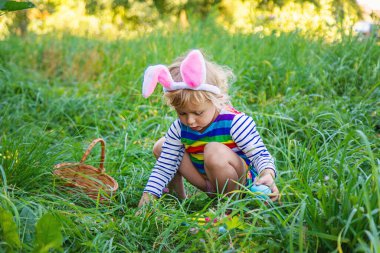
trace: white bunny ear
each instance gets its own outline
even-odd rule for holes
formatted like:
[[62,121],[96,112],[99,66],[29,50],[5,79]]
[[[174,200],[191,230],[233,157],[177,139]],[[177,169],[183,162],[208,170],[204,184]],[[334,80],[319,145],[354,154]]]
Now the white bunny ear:
[[151,66],[147,68],[144,74],[144,78],[142,90],[143,96],[146,98],[150,96],[153,92],[158,82],[162,84],[165,88],[170,88],[173,82],[173,80],[167,67],[163,65],[154,65],[156,66]]
[[180,69],[181,75],[183,79],[184,82],[192,88],[195,88],[204,83],[205,83],[206,77],[206,67],[204,59],[202,53],[198,50],[192,50],[186,57],[181,64]]

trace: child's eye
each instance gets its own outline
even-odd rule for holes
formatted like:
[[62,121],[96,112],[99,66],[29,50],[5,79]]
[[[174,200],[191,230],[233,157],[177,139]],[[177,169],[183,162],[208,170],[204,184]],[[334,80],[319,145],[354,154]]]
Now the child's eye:
[[187,113],[182,112],[177,113],[182,116],[183,116]]
[[198,111],[200,112],[195,112],[195,114],[199,116],[199,115],[203,114],[203,111]]

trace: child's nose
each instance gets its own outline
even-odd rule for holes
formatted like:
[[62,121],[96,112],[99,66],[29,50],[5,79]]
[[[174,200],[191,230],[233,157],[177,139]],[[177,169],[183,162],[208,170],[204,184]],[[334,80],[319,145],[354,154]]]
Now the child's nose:
[[195,124],[195,120],[194,117],[190,116],[189,116],[187,120],[187,122],[189,126],[193,124],[194,122]]

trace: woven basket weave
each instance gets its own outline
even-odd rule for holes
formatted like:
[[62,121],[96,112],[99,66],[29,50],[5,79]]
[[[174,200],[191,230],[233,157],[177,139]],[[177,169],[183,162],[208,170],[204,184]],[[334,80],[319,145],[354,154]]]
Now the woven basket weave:
[[[110,176],[105,173],[104,163],[105,157],[105,143],[103,139],[99,138],[92,141],[79,163],[61,163],[54,166],[55,170],[54,170],[53,174],[64,181],[64,186],[71,188],[75,188],[83,192],[93,199],[97,199],[104,200],[108,199],[118,189],[118,185],[117,181]],[[101,150],[100,163],[99,168],[94,167],[90,165],[84,164],[88,156],[93,148],[97,143],[101,143]]]

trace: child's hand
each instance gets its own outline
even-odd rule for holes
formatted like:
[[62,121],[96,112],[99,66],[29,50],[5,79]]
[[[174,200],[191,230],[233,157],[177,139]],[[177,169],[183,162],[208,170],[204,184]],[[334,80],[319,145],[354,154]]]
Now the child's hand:
[[139,202],[138,206],[139,210],[134,214],[138,216],[142,214],[143,210],[144,209],[140,208],[154,200],[156,197],[157,199],[157,197],[151,194],[144,192]]
[[278,199],[279,195],[279,191],[276,185],[274,180],[275,176],[274,171],[271,169],[264,169],[260,174],[255,180],[257,185],[262,185],[260,184],[266,185],[270,188],[272,192],[270,196],[270,197],[272,201],[276,201]]
[[144,205],[147,204],[157,197],[153,195],[146,192],[144,192],[139,202],[138,207],[139,208],[140,208]]

